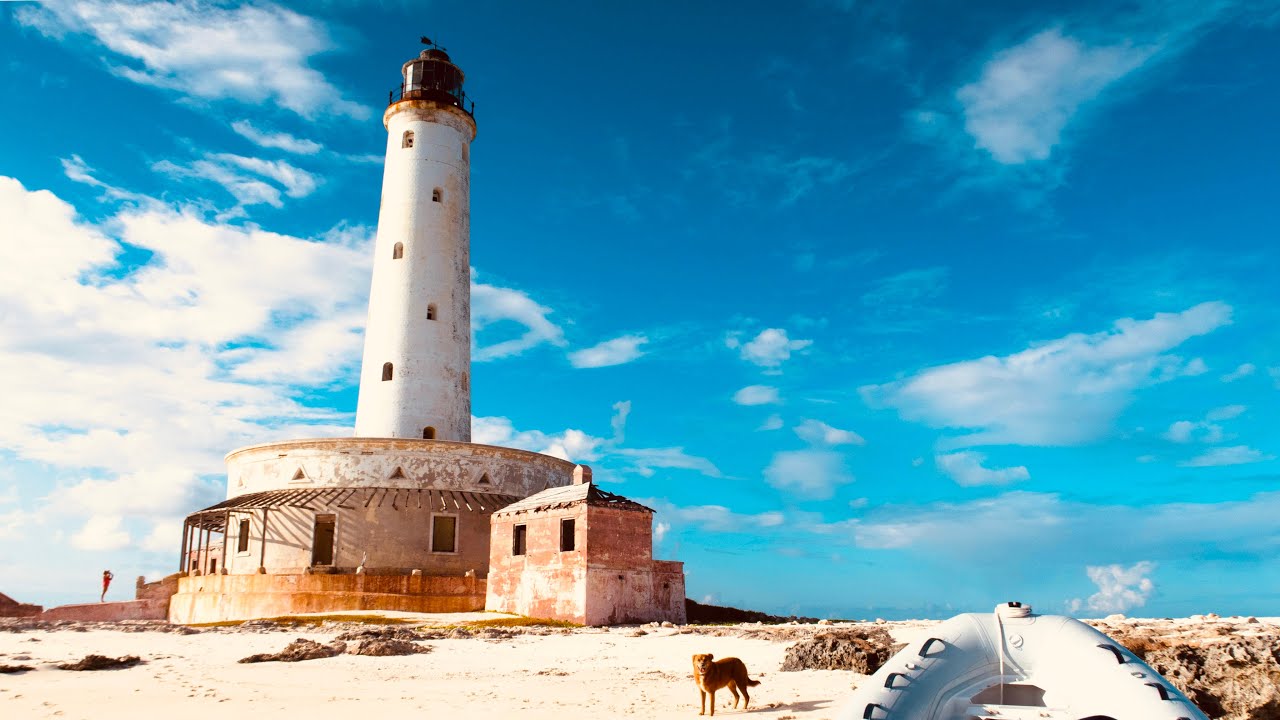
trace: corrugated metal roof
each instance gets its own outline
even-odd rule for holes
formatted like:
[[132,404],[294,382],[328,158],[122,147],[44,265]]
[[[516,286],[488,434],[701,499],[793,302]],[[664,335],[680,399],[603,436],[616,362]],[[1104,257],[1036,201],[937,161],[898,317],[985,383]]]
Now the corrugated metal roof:
[[513,495],[456,491],[452,490],[371,487],[330,487],[285,489],[243,494],[190,514],[187,519],[190,524],[221,531],[226,512],[247,511],[268,508],[293,507],[314,510],[323,510],[336,508],[355,509],[362,507],[389,507],[396,510],[403,508],[429,508],[444,512],[460,510],[490,512],[508,505],[519,498]]
[[653,512],[653,510],[622,496],[599,489],[593,482],[549,488],[522,500],[516,501],[494,513],[499,515],[540,510],[567,506],[583,502],[593,505],[611,506],[640,511]]

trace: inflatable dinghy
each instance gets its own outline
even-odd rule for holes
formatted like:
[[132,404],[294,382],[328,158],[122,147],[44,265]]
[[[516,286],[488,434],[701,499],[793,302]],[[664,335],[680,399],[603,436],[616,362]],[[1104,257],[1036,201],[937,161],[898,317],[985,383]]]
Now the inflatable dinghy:
[[1209,719],[1157,672],[1106,635],[1071,617],[1032,614],[1030,606],[1005,602],[991,614],[961,614],[932,629],[928,637],[907,646],[859,686],[839,717],[843,720],[1187,720]]

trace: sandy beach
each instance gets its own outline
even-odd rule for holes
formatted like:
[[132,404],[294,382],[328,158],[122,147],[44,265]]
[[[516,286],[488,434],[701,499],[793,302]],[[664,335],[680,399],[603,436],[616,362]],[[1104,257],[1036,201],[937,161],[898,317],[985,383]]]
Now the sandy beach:
[[[778,672],[789,641],[717,635],[728,628],[671,628],[551,629],[496,639],[445,639],[425,641],[430,653],[398,657],[341,656],[295,663],[238,664],[236,660],[255,653],[277,652],[296,637],[328,643],[348,627],[294,628],[243,627],[204,629],[192,635],[157,631],[156,626],[113,628],[68,624],[55,629],[0,633],[0,664],[26,664],[36,668],[26,673],[0,675],[0,716],[15,718],[131,718],[160,709],[179,711],[184,718],[287,717],[308,709],[356,714],[376,708],[378,715],[429,712],[448,717],[594,718],[632,715],[656,718],[685,718],[697,715],[698,694],[690,675],[690,655],[700,652],[741,657],[761,684],[753,690],[752,715],[760,718],[829,717],[859,676],[846,671]],[[91,653],[109,656],[138,655],[145,662],[132,668],[88,672],[58,670],[54,664],[75,661]],[[893,624],[895,638],[905,641],[925,623]],[[426,625],[462,622],[470,616],[422,617]],[[729,693],[720,692],[718,714],[733,715]],[[812,625],[794,634],[813,633]]]
[[[446,635],[469,622],[494,619],[494,614],[475,614],[401,616],[412,623],[394,626],[344,622],[297,626],[267,623],[189,630],[160,623],[62,623],[52,626],[12,620],[0,630],[0,665],[28,665],[30,672],[0,675],[0,716],[8,718],[132,718],[158,710],[174,711],[184,718],[284,718],[308,711],[400,716],[421,711],[447,717],[595,718],[608,717],[687,718],[697,716],[698,694],[690,675],[690,656],[701,651],[742,658],[760,685],[752,690],[752,716],[762,718],[833,718],[852,687],[866,676],[839,670],[779,671],[789,645],[834,628],[857,628],[857,624],[580,628],[519,628],[476,631],[480,636],[420,640],[430,652],[398,657],[339,656],[300,662],[237,663],[250,654],[278,652],[297,637],[328,644],[345,632],[400,626],[428,636]],[[1104,630],[1156,629],[1161,635],[1220,640],[1246,633],[1274,637],[1280,618],[1262,618],[1245,626],[1243,619],[1099,622]],[[142,663],[131,668],[85,672],[61,671],[56,664],[76,661],[89,654],[141,657]],[[896,642],[909,642],[934,624],[931,620],[882,623]],[[729,694],[717,693],[717,715],[734,715]]]

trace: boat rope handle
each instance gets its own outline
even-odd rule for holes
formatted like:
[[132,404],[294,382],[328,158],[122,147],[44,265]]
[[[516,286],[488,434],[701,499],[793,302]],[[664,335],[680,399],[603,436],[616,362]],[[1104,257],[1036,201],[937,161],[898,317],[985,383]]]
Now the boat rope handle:
[[895,678],[900,677],[904,678],[908,677],[903,673],[899,672],[891,672],[887,677],[885,682],[884,687],[888,689],[894,689],[894,685],[893,685]]
[[998,680],[1000,688],[999,696],[1001,705],[1004,705],[1005,674],[1004,669],[1004,645],[1005,641],[1001,617],[998,605],[994,613],[997,626],[997,641],[999,661],[999,675]]
[[936,642],[945,644],[941,639],[935,637],[931,637],[925,641],[919,652],[919,656],[922,658],[928,657],[928,651],[932,644]]
[[868,703],[865,709],[862,717],[866,720],[871,719],[876,709],[885,709],[877,703]]
[[1114,645],[1105,643],[1096,645],[1099,648],[1104,649],[1114,653],[1118,664],[1122,664],[1125,662],[1124,657],[1120,649]]
[[1156,689],[1160,695],[1161,700],[1169,700],[1170,698],[1168,690],[1164,685],[1154,682],[1145,683],[1145,684]]

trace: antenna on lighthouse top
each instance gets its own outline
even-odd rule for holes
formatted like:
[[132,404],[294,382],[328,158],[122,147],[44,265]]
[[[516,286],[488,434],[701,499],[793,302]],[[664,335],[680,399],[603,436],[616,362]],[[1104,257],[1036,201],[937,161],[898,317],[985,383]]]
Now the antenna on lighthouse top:
[[439,45],[426,36],[420,36],[420,42],[425,45],[429,46],[430,48],[437,49],[447,52],[447,49]]

